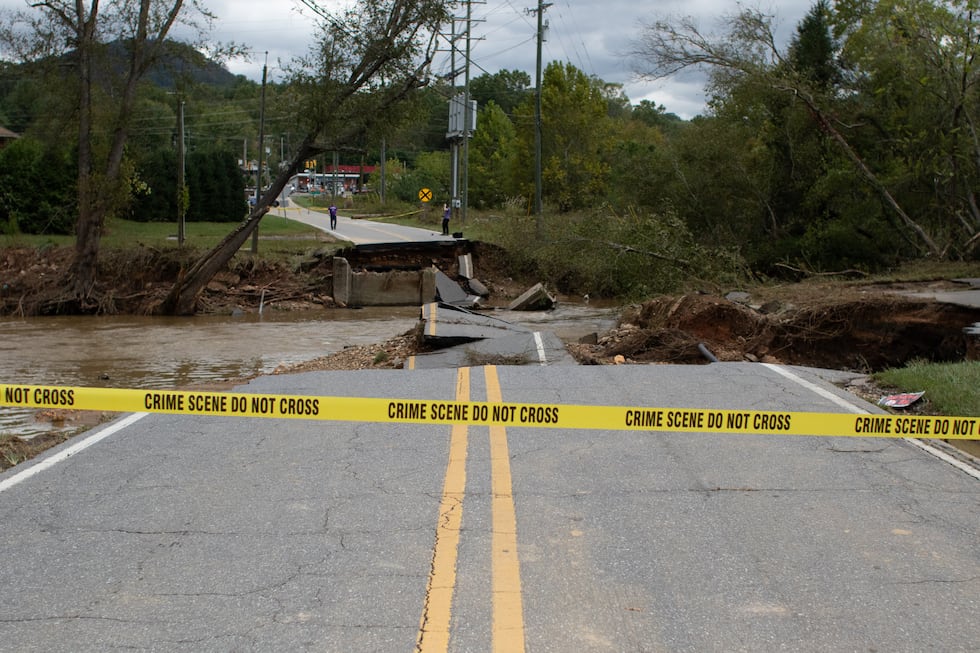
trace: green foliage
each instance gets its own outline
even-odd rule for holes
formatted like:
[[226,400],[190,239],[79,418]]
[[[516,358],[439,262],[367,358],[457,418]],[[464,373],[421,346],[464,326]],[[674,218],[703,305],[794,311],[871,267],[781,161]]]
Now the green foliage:
[[[201,221],[218,222],[236,222],[242,220],[247,211],[244,193],[244,182],[235,156],[232,152],[213,147],[189,153],[185,160],[186,208],[185,219],[189,222]],[[136,196],[131,213],[132,219],[140,221],[176,222],[178,214],[177,208],[180,197],[177,187],[177,154],[171,147],[156,149],[144,161],[139,172],[144,188]]]
[[38,141],[29,137],[22,137],[0,151],[0,232],[11,234],[19,233],[36,234],[68,234],[72,232],[74,221],[75,200],[73,171],[74,161],[63,150],[48,148]]
[[973,128],[980,115],[977,91],[980,86],[980,25],[975,2],[934,2],[923,0],[887,0],[875,3],[852,0],[837,3],[833,21],[836,34],[843,38],[842,59],[847,64],[848,93],[852,100],[844,107],[851,113],[846,122],[853,125],[853,137],[867,161],[873,165],[903,207],[953,255],[968,255],[960,246],[980,229],[980,218],[974,190],[980,177],[980,151]]
[[209,148],[204,150],[191,152],[187,157],[187,171],[186,180],[190,197],[187,215],[187,221],[212,221],[237,222],[241,220],[247,211],[244,195],[244,182],[234,154],[226,150]]
[[[755,10],[740,9],[722,36],[704,35],[692,21],[658,22],[648,28],[638,52],[651,76],[663,76],[686,68],[705,67],[711,76],[711,115],[695,120],[678,132],[664,131],[668,141],[651,152],[625,149],[625,156],[646,161],[659,191],[632,195],[637,201],[673,205],[692,229],[712,243],[738,246],[753,264],[764,268],[785,261],[822,270],[857,266],[873,270],[923,253],[975,259],[980,248],[980,209],[975,190],[980,182],[980,149],[973,128],[980,118],[980,23],[975,2],[912,0],[841,0],[835,3],[819,0],[800,24],[787,52],[778,52],[769,16]],[[657,116],[633,110],[645,119]]]
[[512,113],[515,107],[522,103],[532,92],[530,75],[522,71],[513,71],[504,69],[492,74],[487,72],[470,81],[470,94],[472,99],[477,101],[479,110],[483,110],[491,101],[495,104],[506,114]]
[[178,200],[177,183],[177,155],[173,148],[157,148],[146,156],[138,173],[145,186],[135,196],[129,218],[138,221],[148,221],[175,222],[177,218],[177,204]]
[[415,169],[409,169],[395,162],[388,165],[389,181],[389,190],[399,201],[418,203],[418,192],[423,188],[428,188],[434,193],[433,203],[441,203],[449,200],[450,192],[450,157],[448,152],[432,152],[420,154],[417,158]]
[[500,207],[506,199],[517,194],[517,190],[514,185],[516,153],[515,146],[516,131],[501,107],[492,100],[479,112],[479,125],[469,145],[469,200],[471,205],[477,208]]
[[[543,199],[564,212],[595,206],[604,199],[608,188],[609,165],[603,154],[607,144],[610,120],[605,85],[598,80],[590,78],[570,64],[555,63],[547,65],[542,82],[542,161]],[[527,100],[515,110],[515,121],[518,126],[517,156],[521,160],[534,162],[534,102]],[[525,168],[522,187],[526,196],[533,197],[533,171]]]
[[634,120],[639,121],[651,127],[657,128],[663,131],[673,131],[681,127],[684,121],[674,113],[670,113],[663,105],[657,105],[649,100],[641,100],[638,104],[633,106],[629,117]]

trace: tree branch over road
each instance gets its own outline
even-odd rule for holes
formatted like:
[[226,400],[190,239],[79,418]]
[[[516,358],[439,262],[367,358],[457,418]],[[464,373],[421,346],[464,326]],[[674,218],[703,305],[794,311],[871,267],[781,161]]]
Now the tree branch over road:
[[212,277],[227,264],[256,228],[274,200],[307,160],[321,153],[361,144],[370,135],[378,136],[399,117],[398,111],[415,90],[427,84],[429,66],[436,51],[436,36],[440,26],[448,17],[449,3],[442,0],[363,0],[341,17],[335,17],[321,10],[317,12],[324,20],[314,55],[298,61],[289,81],[290,93],[288,99],[305,136],[290,161],[261,196],[248,217],[218,245],[187,269],[155,312],[165,314],[194,314],[198,298]]

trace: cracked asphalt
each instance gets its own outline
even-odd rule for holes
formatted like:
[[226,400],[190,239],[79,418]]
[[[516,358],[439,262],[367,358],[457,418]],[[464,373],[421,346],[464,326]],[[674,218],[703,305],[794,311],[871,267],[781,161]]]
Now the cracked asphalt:
[[[503,483],[490,428],[471,426],[454,434],[449,426],[149,415],[0,493],[0,651],[438,651],[432,621],[434,591],[451,595],[447,651],[922,651],[977,651],[980,635],[980,480],[904,440],[506,428],[508,479]],[[498,367],[503,401],[764,410],[842,412],[847,404],[879,412],[807,370],[793,370],[809,387],[757,363],[699,366]],[[238,389],[243,392],[452,400],[460,390],[456,370],[359,370],[261,377]],[[519,625],[501,635],[507,605],[497,606],[501,546],[519,572]],[[432,586],[449,518],[460,518],[448,588]],[[516,539],[503,546],[496,501],[512,500]],[[485,401],[491,380],[476,368],[470,376],[472,401]],[[450,442],[465,488],[449,494]],[[0,484],[25,470],[23,465],[0,475]],[[70,443],[28,464],[38,465]]]

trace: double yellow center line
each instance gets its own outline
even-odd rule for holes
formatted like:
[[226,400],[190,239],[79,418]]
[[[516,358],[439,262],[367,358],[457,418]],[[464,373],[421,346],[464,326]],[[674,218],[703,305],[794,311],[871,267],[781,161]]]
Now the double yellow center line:
[[[525,649],[523,610],[517,542],[516,514],[514,504],[506,426],[489,426],[491,460],[492,528],[492,650],[496,653],[522,653]],[[433,558],[416,646],[417,653],[444,653],[449,648],[452,602],[456,581],[456,568],[462,520],[463,499],[465,495],[468,428],[466,424],[457,424],[452,427],[447,468],[440,507]],[[484,367],[488,402],[502,402],[502,397],[496,366]],[[455,401],[470,401],[470,368],[460,368],[457,373]]]

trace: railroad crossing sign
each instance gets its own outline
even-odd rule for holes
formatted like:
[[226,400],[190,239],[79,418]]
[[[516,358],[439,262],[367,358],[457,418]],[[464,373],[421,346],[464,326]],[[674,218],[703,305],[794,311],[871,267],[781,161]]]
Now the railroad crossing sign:
[[419,200],[426,203],[431,201],[433,199],[433,195],[432,191],[428,188],[421,188],[418,193]]

